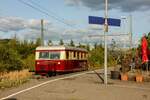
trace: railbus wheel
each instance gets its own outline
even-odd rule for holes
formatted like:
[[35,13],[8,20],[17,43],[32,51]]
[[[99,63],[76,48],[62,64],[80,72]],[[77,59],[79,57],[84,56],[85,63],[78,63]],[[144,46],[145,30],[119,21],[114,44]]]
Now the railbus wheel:
[[54,74],[51,72],[49,72],[47,73],[48,77],[50,77]]
[[55,71],[51,73],[53,74],[51,75],[56,76],[57,74],[57,72]]

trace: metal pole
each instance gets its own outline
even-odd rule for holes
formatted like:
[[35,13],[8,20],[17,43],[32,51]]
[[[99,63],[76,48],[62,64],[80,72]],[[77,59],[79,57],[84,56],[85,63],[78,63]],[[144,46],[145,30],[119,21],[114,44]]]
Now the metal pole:
[[[123,32],[121,33],[125,34],[126,33],[125,28],[126,30],[125,25],[126,27],[125,22],[126,17],[123,16],[121,19],[122,19],[123,24],[121,24],[123,27]],[[126,43],[124,39],[123,42],[124,40],[123,46],[124,44],[123,48],[127,47],[126,46]],[[130,34],[127,33],[126,35],[128,36]]]
[[130,49],[132,49],[132,15],[130,15],[129,18],[129,32],[130,44]]
[[107,85],[107,39],[108,25],[107,19],[108,17],[108,0],[105,0],[105,18],[104,31],[104,40],[105,38],[104,42],[105,40],[105,45],[104,58],[104,84]]
[[44,20],[42,18],[41,20],[41,46],[44,46],[44,29],[43,26],[44,28],[43,22],[44,24]]

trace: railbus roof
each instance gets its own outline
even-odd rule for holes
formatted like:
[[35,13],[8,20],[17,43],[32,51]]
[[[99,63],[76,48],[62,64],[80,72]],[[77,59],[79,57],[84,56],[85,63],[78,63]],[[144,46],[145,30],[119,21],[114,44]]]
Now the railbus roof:
[[87,50],[83,48],[80,48],[68,46],[40,46],[35,49],[37,50],[65,50],[78,51],[87,52]]

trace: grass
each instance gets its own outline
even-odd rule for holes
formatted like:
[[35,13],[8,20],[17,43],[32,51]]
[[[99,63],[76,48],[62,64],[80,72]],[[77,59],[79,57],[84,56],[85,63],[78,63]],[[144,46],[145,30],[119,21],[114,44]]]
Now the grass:
[[21,71],[17,71],[6,73],[0,73],[0,89],[10,88],[11,87],[15,87],[24,83],[28,81],[32,74],[27,70],[23,70]]

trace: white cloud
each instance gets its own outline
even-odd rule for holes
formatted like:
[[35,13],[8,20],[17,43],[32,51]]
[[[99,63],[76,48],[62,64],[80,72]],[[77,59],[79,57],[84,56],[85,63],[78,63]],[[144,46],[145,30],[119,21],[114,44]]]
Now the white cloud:
[[24,29],[25,28],[24,24],[25,25],[24,19],[16,17],[0,17],[0,31],[5,32],[14,31],[18,31]]
[[[57,26],[55,26],[51,23],[49,21],[45,21],[45,25],[44,36],[45,40],[60,41],[58,40],[63,39],[65,43],[67,43],[72,39],[77,45],[80,41],[80,43],[93,43],[103,41],[103,38],[101,37],[90,38],[89,35],[101,34],[102,36],[103,32],[103,31],[98,29],[104,28],[102,26],[98,26],[94,25],[83,28],[77,29],[63,29]],[[40,26],[40,20],[32,19],[25,19],[17,17],[1,17],[0,20],[0,31],[2,32],[1,37],[3,37],[7,38],[7,34],[11,36],[8,36],[8,38],[9,38],[13,35],[9,33],[17,33],[17,37],[18,37],[23,40],[24,39],[31,39],[35,40],[35,39],[40,37],[41,33]],[[108,37],[108,41],[112,41],[110,40],[115,39],[117,41],[124,42],[124,43],[128,41],[128,37],[127,36],[124,36],[120,37]]]
[[[18,31],[24,30],[27,29],[40,29],[40,25],[41,27],[40,22],[41,24],[40,20],[31,19],[27,20],[19,17],[0,17],[0,31],[3,32]],[[44,24],[51,24],[47,21],[48,20],[44,21]]]

